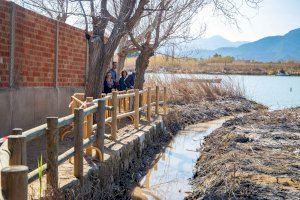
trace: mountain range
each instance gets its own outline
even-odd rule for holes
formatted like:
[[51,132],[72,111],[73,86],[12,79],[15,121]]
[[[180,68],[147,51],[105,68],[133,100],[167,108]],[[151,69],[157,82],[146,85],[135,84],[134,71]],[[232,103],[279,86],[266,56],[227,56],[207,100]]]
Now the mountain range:
[[209,38],[200,38],[193,40],[190,42],[186,44],[183,44],[178,47],[181,49],[190,49],[190,50],[194,49],[198,49],[213,50],[224,47],[237,47],[243,44],[249,43],[246,41],[241,41],[233,42],[222,37],[222,36],[217,35]]
[[293,30],[284,35],[280,36],[269,36],[253,42],[232,42],[220,36],[216,36],[206,39],[199,39],[192,42],[192,43],[180,45],[180,50],[178,54],[180,56],[190,57],[197,58],[207,58],[212,56],[217,53],[223,56],[232,56],[236,59],[243,60],[253,60],[265,62],[274,61],[287,61],[289,60],[300,61],[300,28]]

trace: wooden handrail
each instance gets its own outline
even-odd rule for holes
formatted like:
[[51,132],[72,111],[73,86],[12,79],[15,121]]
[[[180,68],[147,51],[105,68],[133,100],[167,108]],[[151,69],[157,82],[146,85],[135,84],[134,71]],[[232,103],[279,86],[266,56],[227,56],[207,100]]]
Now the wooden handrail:
[[[26,165],[26,143],[36,138],[46,134],[47,138],[47,146],[46,151],[48,155],[47,157],[48,161],[41,167],[43,173],[47,171],[47,180],[51,190],[58,188],[58,166],[72,157],[74,157],[74,175],[82,181],[83,179],[83,149],[92,146],[100,155],[99,159],[103,161],[104,151],[104,140],[105,124],[110,123],[111,129],[112,139],[117,139],[117,124],[119,120],[130,116],[134,118],[134,128],[139,129],[140,111],[145,110],[147,114],[147,121],[151,122],[151,108],[155,105],[155,113],[159,115],[159,106],[163,104],[163,113],[166,114],[167,91],[164,87],[162,91],[158,86],[154,89],[148,88],[144,90],[139,90],[135,89],[119,92],[115,91],[98,99],[79,100],[84,97],[84,93],[75,93],[71,100],[78,103],[72,110],[76,112],[60,118],[54,117],[48,118],[46,123],[28,130],[22,133],[22,130],[16,129],[12,132],[8,150],[10,157],[13,161],[10,164]],[[74,127],[75,139],[75,143],[73,147],[64,152],[58,156],[58,131],[60,127],[69,126]],[[35,169],[28,174],[28,182],[30,183],[38,178],[38,169]],[[92,115],[99,112],[97,124],[93,124],[93,119]],[[85,124],[87,124],[88,133],[83,139],[85,128]],[[87,149],[86,153],[92,157],[92,149]],[[106,105],[105,101],[111,101],[112,104]],[[105,117],[105,112],[109,112],[112,114]],[[158,99],[161,95],[162,100]],[[84,122],[86,118],[87,123]],[[16,155],[20,153],[21,155]]]
[[124,94],[118,95],[118,99],[130,97],[134,97],[135,94],[133,93],[126,93],[128,94]]
[[26,140],[27,142],[31,140],[41,136],[45,134],[45,131],[47,127],[47,124],[43,124],[39,126],[28,130],[24,132],[23,132],[22,136],[23,134],[26,138]]

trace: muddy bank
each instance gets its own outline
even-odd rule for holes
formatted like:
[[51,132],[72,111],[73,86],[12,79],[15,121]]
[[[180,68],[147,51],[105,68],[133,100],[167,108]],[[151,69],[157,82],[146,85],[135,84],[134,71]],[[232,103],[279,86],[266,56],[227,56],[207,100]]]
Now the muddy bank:
[[247,115],[243,117],[236,118],[228,121],[206,138],[201,151],[201,155],[197,162],[194,171],[194,179],[192,180],[193,192],[187,199],[300,199],[300,108],[272,112],[262,111]]
[[166,125],[169,129],[169,131],[174,133],[178,131],[178,130],[182,130],[185,126],[197,123],[204,122],[220,118],[224,116],[229,116],[240,113],[246,113],[251,112],[255,110],[265,109],[265,107],[252,101],[246,99],[242,97],[221,97],[214,100],[204,100],[200,102],[193,103],[181,105],[171,105],[170,111],[168,115],[164,120]]

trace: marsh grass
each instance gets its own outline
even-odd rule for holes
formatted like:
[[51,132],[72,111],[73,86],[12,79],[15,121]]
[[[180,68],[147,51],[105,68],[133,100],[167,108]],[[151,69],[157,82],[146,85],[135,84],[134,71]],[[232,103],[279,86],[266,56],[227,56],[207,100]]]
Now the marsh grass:
[[[227,74],[241,74],[264,75],[273,75],[282,69],[292,75],[300,75],[300,63],[292,61],[282,62],[260,62],[245,60],[238,60],[234,61],[229,59],[225,57],[219,58],[200,59],[190,58],[174,58],[166,56],[160,55],[156,55],[150,59],[150,63],[149,65],[148,72],[157,72],[162,71],[170,73],[186,73],[184,74],[193,73],[195,74],[200,73]],[[131,57],[126,59],[125,65],[127,69],[133,69],[135,65],[135,57]]]
[[158,76],[155,74],[148,76],[146,80],[145,87],[153,87],[156,85],[160,86],[160,88],[167,87],[168,103],[171,104],[183,104],[196,103],[200,101],[207,100],[215,100],[222,97],[244,97],[244,92],[243,88],[241,84],[237,83],[230,79],[226,81],[222,79],[221,83],[210,83],[204,82],[200,79],[194,75],[187,76],[183,77],[174,75],[168,76]]

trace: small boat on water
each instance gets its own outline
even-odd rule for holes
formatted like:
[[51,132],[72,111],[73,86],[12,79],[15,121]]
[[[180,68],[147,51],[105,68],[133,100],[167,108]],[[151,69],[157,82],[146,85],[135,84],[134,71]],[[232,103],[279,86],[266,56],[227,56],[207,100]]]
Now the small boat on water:
[[276,75],[277,76],[290,76],[290,74],[289,74],[282,69],[279,71],[278,72]]

